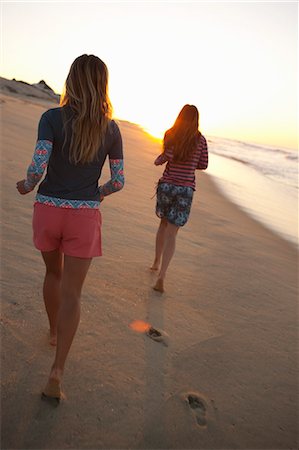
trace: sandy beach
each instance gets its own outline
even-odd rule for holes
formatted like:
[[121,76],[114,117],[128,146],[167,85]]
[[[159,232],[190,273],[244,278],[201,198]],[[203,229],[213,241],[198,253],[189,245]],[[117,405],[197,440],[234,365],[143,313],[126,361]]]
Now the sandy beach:
[[[154,243],[158,220],[155,215],[155,184],[163,169],[152,164],[160,150],[160,144],[130,122],[119,122],[124,142],[126,186],[121,192],[106,198],[101,206],[103,221],[103,257],[94,259],[83,290],[81,322],[67,362],[64,383],[66,398],[57,408],[39,399],[54,356],[54,350],[48,343],[48,325],[42,298],[43,265],[39,252],[33,247],[31,222],[34,194],[20,196],[15,187],[16,182],[24,177],[35,145],[37,125],[42,112],[55,105],[47,101],[6,93],[1,99],[2,143],[1,165],[2,175],[1,215],[2,275],[1,347],[2,351],[1,381],[2,405],[1,449],[217,449],[294,450],[298,448],[298,360],[297,253],[295,247],[256,222],[223,196],[209,175],[197,173],[197,189],[189,222],[179,233],[176,253],[170,267],[163,296],[153,290],[155,275],[149,270],[154,254]],[[136,320],[145,321],[162,334],[160,342],[133,330],[129,325]],[[106,166],[101,180],[108,180],[109,174]]]

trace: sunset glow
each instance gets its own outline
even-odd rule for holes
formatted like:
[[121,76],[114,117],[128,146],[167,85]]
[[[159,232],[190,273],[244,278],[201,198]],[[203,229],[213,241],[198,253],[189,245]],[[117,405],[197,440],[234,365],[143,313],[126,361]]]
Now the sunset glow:
[[61,92],[70,66],[75,57],[83,53],[94,53],[106,62],[110,73],[110,90],[115,116],[139,124],[155,136],[162,137],[166,129],[172,125],[180,109],[187,103],[195,104],[199,108],[201,128],[205,134],[297,148],[297,4],[288,2],[275,3],[209,2],[85,2],[72,2],[69,15],[70,3],[30,3],[2,2],[2,76],[35,83],[43,79],[57,92]]

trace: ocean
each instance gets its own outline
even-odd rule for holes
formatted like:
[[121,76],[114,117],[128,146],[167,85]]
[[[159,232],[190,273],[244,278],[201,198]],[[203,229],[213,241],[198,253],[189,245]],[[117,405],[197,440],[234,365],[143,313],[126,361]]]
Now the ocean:
[[223,138],[213,137],[207,137],[209,150],[209,166],[207,171],[214,179],[224,194],[240,207],[257,220],[287,240],[298,246],[298,154],[296,150],[278,147],[272,147]]

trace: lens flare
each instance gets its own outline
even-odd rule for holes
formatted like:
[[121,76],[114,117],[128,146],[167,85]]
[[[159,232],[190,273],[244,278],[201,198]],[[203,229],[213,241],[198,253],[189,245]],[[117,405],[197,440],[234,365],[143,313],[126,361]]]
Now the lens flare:
[[144,333],[148,331],[151,327],[152,326],[148,323],[144,321],[140,320],[135,320],[129,324],[129,327],[133,330],[140,333]]

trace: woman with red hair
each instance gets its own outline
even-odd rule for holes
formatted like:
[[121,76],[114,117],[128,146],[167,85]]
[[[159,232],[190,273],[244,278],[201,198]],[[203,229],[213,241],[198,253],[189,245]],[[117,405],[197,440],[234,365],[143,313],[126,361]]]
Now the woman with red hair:
[[176,238],[179,228],[185,225],[189,217],[193,196],[195,189],[195,169],[205,170],[208,166],[208,152],[206,139],[199,130],[199,114],[197,108],[193,105],[186,104],[181,110],[173,126],[164,134],[163,148],[163,152],[155,161],[155,165],[160,165],[167,163],[163,174],[158,183],[157,192],[156,214],[160,218],[160,222],[156,237],[155,258],[151,270],[159,270],[157,282],[154,287],[155,291],[164,292],[164,281],[169,264],[174,254]]

